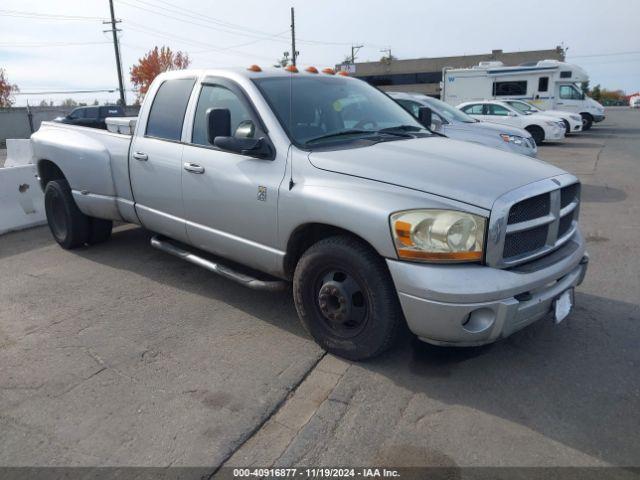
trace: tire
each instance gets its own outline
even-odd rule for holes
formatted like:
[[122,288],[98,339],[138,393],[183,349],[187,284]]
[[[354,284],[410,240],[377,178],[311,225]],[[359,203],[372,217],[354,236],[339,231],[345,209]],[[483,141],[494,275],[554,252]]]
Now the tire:
[[44,196],[45,210],[48,224],[54,238],[60,246],[66,249],[73,249],[81,246],[88,242],[90,231],[90,219],[79,210],[74,200],[69,186],[67,180],[52,180],[46,186]]
[[583,126],[582,130],[585,131],[590,130],[593,124],[593,118],[590,114],[586,113],[581,113],[582,120],[583,124]]
[[107,241],[111,236],[113,224],[112,220],[107,220],[90,217],[90,230],[88,239],[88,243],[93,245]]
[[294,302],[300,319],[305,328],[322,348],[331,353],[352,360],[365,360],[379,355],[394,344],[401,330],[404,320],[395,288],[385,263],[381,257],[367,245],[357,239],[346,236],[335,236],[320,241],[309,248],[301,257],[294,272],[293,285]]
[[567,136],[571,134],[571,127],[568,121],[564,119],[562,120],[565,126],[565,135]]
[[534,125],[526,127],[526,129],[532,136],[535,142],[538,146],[542,144],[544,141],[545,135],[544,131],[541,127]]

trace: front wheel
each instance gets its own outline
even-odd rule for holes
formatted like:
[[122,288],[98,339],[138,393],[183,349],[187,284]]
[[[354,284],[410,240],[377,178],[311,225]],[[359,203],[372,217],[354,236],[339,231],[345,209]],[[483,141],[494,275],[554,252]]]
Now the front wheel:
[[321,347],[331,353],[353,360],[364,360],[378,355],[393,345],[404,321],[395,289],[384,260],[366,244],[354,238],[346,236],[335,236],[320,241],[309,248],[300,259],[294,272],[293,287],[295,305],[303,325]]
[[525,128],[532,136],[537,146],[541,145],[543,143],[545,136],[544,130],[540,127],[535,125],[531,126]]
[[584,131],[588,130],[592,127],[593,123],[593,118],[590,114],[586,113],[581,113],[582,120],[583,126],[582,130]]

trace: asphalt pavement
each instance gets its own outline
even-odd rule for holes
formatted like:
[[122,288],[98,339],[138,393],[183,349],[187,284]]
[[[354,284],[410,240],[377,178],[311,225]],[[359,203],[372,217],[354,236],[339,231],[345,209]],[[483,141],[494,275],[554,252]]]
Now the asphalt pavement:
[[407,336],[395,349],[374,360],[353,365],[323,353],[300,327],[289,292],[276,294],[251,291],[149,247],[149,233],[127,224],[117,227],[110,243],[70,252],[58,248],[45,227],[0,236],[0,465],[71,465],[206,466],[213,473],[221,466],[321,465],[460,466],[640,466],[640,243],[640,110],[607,109],[607,120],[587,132],[540,148],[539,157],[578,175],[583,183],[581,223],[592,256],[587,279],[577,292],[575,312],[559,326],[543,320],[492,346],[462,349],[432,347]]

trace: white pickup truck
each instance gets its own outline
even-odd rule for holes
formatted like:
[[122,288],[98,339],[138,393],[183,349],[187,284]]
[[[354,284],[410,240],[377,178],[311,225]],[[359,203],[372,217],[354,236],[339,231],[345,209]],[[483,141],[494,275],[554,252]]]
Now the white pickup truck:
[[584,279],[588,258],[578,224],[580,185],[575,177],[544,162],[486,147],[444,138],[429,131],[387,95],[359,80],[310,69],[304,72],[264,71],[254,66],[247,70],[180,71],[161,74],[152,84],[137,119],[107,120],[110,131],[47,122],[31,137],[49,225],[55,239],[63,248],[80,248],[109,239],[113,220],[138,224],[155,233],[151,245],[252,288],[273,290],[293,284],[293,296],[300,319],[317,342],[328,351],[353,359],[373,357],[391,346],[404,323],[422,340],[439,345],[480,345],[503,338],[541,318],[565,319],[573,304],[573,291]]

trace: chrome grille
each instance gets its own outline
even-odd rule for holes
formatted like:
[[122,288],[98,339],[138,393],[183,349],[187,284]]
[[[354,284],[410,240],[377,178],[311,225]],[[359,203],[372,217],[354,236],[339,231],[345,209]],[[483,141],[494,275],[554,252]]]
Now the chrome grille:
[[576,229],[579,207],[580,186],[576,178],[570,175],[564,175],[534,183],[508,193],[496,201],[490,219],[486,255],[486,264],[502,268],[518,265],[543,256],[557,249],[572,237]]
[[519,202],[512,206],[509,212],[508,224],[514,224],[530,220],[547,215],[550,211],[550,193],[545,193]]

